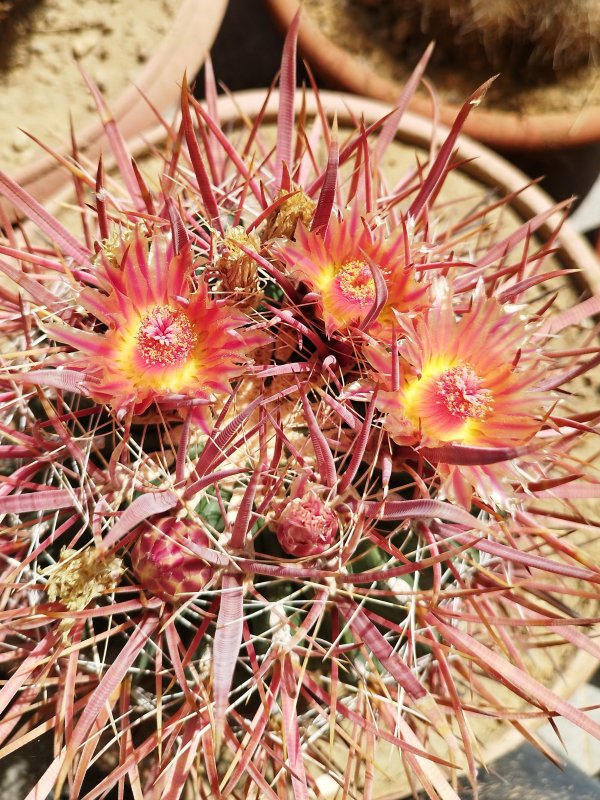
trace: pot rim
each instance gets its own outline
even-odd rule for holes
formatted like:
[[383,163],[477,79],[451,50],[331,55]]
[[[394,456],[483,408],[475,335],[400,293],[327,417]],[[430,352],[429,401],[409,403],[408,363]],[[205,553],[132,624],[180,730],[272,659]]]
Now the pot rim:
[[[110,105],[110,112],[117,123],[120,134],[126,140],[155,124],[159,113],[171,113],[176,106],[181,90],[181,82],[186,70],[192,75],[196,74],[204,62],[220,28],[229,0],[180,0],[178,9],[170,24],[167,32],[151,57],[137,73],[132,75],[129,83],[121,93]],[[46,153],[11,174],[12,178],[40,202],[54,195],[69,178],[67,171],[52,155]],[[76,131],[77,145],[86,157],[96,158],[107,144],[104,128],[105,121],[95,110],[89,122]],[[86,90],[82,79],[82,94]]]
[[[589,105],[577,111],[527,114],[486,109],[483,104],[467,121],[464,128],[465,133],[489,145],[503,150],[530,151],[578,147],[600,141],[600,105]],[[395,103],[400,96],[402,84],[380,75],[365,62],[350,53],[324,35],[306,15],[301,17],[298,36],[298,47],[306,59],[320,74],[340,88],[386,102]],[[264,0],[280,28],[286,31],[300,6],[298,0]],[[422,96],[413,96],[410,109],[429,117],[434,113],[432,101]],[[444,124],[451,124],[459,109],[457,105],[439,102],[439,115]]]

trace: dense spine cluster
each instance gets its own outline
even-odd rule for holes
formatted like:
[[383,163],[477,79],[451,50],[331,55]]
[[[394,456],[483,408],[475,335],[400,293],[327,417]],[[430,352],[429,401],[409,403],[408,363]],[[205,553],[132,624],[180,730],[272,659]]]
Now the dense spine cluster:
[[[389,772],[390,751],[431,796],[458,800],[453,781],[459,768],[476,781],[476,750],[471,717],[522,719],[521,698],[537,714],[564,714],[600,739],[600,726],[541,686],[527,670],[560,640],[596,650],[582,632],[589,619],[569,607],[579,597],[597,603],[600,570],[578,546],[600,523],[582,504],[600,495],[600,475],[584,445],[599,417],[594,407],[577,410],[568,398],[578,380],[600,363],[591,326],[572,344],[562,336],[600,310],[598,298],[559,305],[565,285],[550,262],[552,247],[533,237],[552,211],[502,230],[498,222],[509,200],[469,204],[457,217],[442,193],[456,166],[453,154],[462,123],[481,97],[476,92],[425,163],[398,179],[388,174],[384,162],[401,117],[398,111],[370,125],[340,126],[305,92],[295,115],[294,25],[285,46],[274,144],[265,117],[230,131],[220,124],[215,86],[208,75],[206,108],[184,91],[179,131],[167,130],[158,190],[151,190],[123,155],[110,120],[118,170],[108,181],[101,165],[94,179],[76,169],[84,230],[77,236],[2,175],[4,190],[39,233],[3,231],[0,268],[20,281],[0,289],[1,372],[0,377],[1,535],[0,734],[7,753],[52,730],[55,756],[27,800],[67,786],[79,798],[85,772],[97,760],[106,776],[85,800],[129,784],[138,798],[306,798],[321,795],[326,782],[372,798],[375,774]],[[500,676],[512,699],[495,696]]]

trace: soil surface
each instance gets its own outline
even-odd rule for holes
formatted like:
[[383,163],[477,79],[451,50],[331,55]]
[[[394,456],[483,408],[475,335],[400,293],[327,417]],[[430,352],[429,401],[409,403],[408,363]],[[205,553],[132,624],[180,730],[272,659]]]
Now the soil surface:
[[110,104],[135,78],[168,28],[180,0],[65,0],[18,0],[0,27],[0,168],[10,172],[41,154],[40,149],[19,128],[31,133],[54,148],[69,141],[69,113],[73,118],[76,129],[86,123],[94,113],[94,106],[78,67],[78,62],[91,75]]
[[[380,75],[404,83],[427,45],[429,37],[422,34],[418,26],[406,29],[407,20],[399,20],[393,26],[387,18],[389,10],[385,4],[358,2],[354,0],[305,0],[305,11],[327,37],[365,62]],[[560,81],[550,68],[545,74],[537,75],[538,82],[528,86],[523,68],[512,78],[507,72],[498,78],[486,95],[485,105],[489,108],[496,107],[526,113],[546,113],[565,110],[576,112],[590,104],[600,104],[600,69],[594,64],[560,75]],[[449,55],[441,46],[431,59],[426,75],[433,83],[438,94],[446,102],[461,104],[480,85],[497,72],[482,56],[480,63],[464,65],[464,60],[456,51]]]

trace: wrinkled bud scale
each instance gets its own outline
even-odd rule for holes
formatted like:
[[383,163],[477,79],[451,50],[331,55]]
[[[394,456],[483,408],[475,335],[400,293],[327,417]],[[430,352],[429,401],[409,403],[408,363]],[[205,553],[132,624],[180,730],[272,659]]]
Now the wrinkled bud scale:
[[333,542],[338,531],[338,517],[315,492],[309,490],[302,496],[290,500],[284,508],[278,520],[276,534],[282,549],[288,554],[301,557],[319,555],[329,548]]
[[144,592],[155,595],[169,602],[181,602],[200,591],[211,577],[211,567],[190,549],[189,544],[207,547],[209,543],[206,532],[198,525],[171,517],[167,517],[155,525],[143,527],[131,553],[132,568]]

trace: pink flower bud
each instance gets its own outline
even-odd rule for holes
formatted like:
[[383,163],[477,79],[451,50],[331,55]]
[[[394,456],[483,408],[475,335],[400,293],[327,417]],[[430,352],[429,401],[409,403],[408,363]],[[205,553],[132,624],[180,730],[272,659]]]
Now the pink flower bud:
[[276,534],[282,549],[288,554],[301,557],[319,555],[330,547],[338,531],[338,517],[313,490],[308,490],[304,494],[289,501],[283,510],[278,520]]
[[131,553],[132,568],[144,592],[155,595],[171,603],[184,601],[202,589],[212,575],[211,567],[191,550],[189,544],[208,547],[209,541],[206,533],[199,525],[167,516],[154,526],[147,525],[143,527]]

